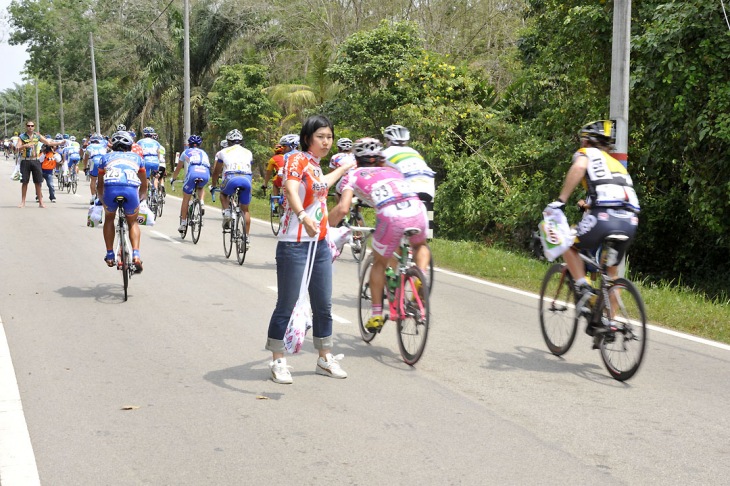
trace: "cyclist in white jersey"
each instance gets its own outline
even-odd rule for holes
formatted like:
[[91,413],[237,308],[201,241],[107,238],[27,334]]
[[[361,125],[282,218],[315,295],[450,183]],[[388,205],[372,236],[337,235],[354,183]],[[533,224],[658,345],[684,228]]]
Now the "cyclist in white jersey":
[[[353,144],[352,140],[348,138],[341,138],[337,140],[338,153],[334,154],[330,159],[329,168],[333,170],[341,166],[356,163],[355,155],[352,152]],[[341,196],[342,181],[345,179],[340,179],[335,186],[335,202],[339,203]]]
[[188,139],[188,148],[181,155],[170,182],[172,185],[184,164],[186,171],[186,176],[183,188],[183,195],[180,213],[180,225],[178,230],[182,235],[186,230],[188,205],[196,185],[195,179],[200,179],[201,181],[197,186],[197,192],[201,205],[201,215],[204,215],[204,189],[210,178],[210,162],[207,153],[201,149],[202,139],[199,135],[193,134]]
[[386,165],[396,168],[402,173],[411,186],[418,194],[420,199],[426,203],[433,201],[435,194],[435,172],[431,170],[419,152],[407,145],[410,140],[410,134],[407,128],[400,125],[390,125],[385,129],[384,134],[387,148],[382,152],[386,159]]

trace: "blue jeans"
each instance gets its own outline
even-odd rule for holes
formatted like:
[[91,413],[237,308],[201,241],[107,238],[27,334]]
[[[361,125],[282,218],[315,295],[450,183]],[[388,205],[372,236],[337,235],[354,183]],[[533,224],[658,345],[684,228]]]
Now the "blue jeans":
[[53,170],[49,170],[43,169],[43,177],[49,189],[49,196],[50,200],[56,200],[55,196],[54,181],[53,182],[54,177]]
[[[291,315],[297,301],[306,263],[310,242],[283,242],[279,241],[276,251],[278,296],[277,303],[269,324],[266,349],[275,353],[284,352],[284,336]],[[313,322],[313,342],[316,349],[332,349],[332,323],[331,306],[332,284],[332,258],[327,242],[323,240],[318,242],[312,274],[308,290],[312,308]]]

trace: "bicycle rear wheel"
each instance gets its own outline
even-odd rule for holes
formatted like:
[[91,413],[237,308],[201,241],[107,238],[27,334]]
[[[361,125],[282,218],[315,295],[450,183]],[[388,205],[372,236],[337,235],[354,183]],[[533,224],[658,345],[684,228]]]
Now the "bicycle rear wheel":
[[398,332],[398,342],[401,355],[404,361],[411,366],[418,362],[421,357],[426,345],[430,322],[429,292],[428,287],[424,284],[425,278],[421,270],[416,267],[411,267],[406,270],[404,282],[396,294],[396,301],[400,298],[398,294],[403,293],[403,303],[405,315],[399,315],[397,320]]
[[67,194],[70,194],[71,192],[72,187],[72,183],[70,179],[67,179],[64,181],[67,192]]
[[565,263],[555,263],[548,270],[543,280],[540,293],[539,308],[540,325],[545,342],[549,350],[556,356],[561,356],[569,350],[575,338],[578,325],[579,316],[574,304],[573,280]]
[[77,176],[74,176],[73,180],[71,184],[71,189],[73,194],[76,194],[78,186],[78,181]]
[[160,186],[158,190],[157,205],[157,216],[158,218],[162,216],[165,202],[165,191],[164,186]]
[[119,227],[117,231],[117,235],[119,239],[117,257],[120,261],[122,274],[123,283],[124,301],[126,302],[128,298],[128,288],[130,275],[129,270],[130,259],[129,250],[126,240],[127,238],[126,229],[123,223],[118,223]]
[[615,331],[604,335],[600,342],[600,350],[602,359],[608,371],[615,380],[624,381],[632,377],[638,369],[642,361],[646,346],[646,339],[647,335],[645,307],[639,292],[634,283],[619,277],[608,290],[613,317],[607,315],[606,307],[604,307],[604,318]]
[[235,212],[235,238],[237,257],[238,264],[242,265],[244,262],[247,250],[246,245],[246,223],[242,212],[239,210]]
[[222,231],[223,238],[224,252],[226,258],[229,258],[232,252],[234,237],[234,233],[235,233],[233,229],[234,225],[234,221],[230,221],[227,228],[224,227]]
[[[359,328],[362,339],[368,343],[374,339],[377,333],[373,333],[366,329],[365,325],[372,315],[372,302],[370,286],[370,275],[374,259],[371,253],[363,264],[363,269],[360,273],[358,301],[358,316]],[[383,303],[385,300],[385,296],[383,296]]]
[[270,213],[272,233],[277,236],[279,232],[281,223],[281,207],[278,201],[272,200],[270,201],[271,205]]
[[202,227],[201,202],[198,200],[194,200],[191,210],[191,215],[189,221],[189,226],[191,226],[191,234],[194,244],[197,244],[199,240]]

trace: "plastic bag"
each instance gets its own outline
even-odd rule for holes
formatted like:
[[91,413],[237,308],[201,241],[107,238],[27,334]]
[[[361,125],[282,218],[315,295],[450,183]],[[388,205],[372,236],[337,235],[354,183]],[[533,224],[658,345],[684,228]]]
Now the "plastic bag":
[[20,162],[16,162],[14,169],[11,175],[11,180],[12,180],[16,181],[21,179]]
[[139,207],[139,211],[137,217],[137,221],[139,225],[153,226],[155,223],[155,214],[149,208],[146,201],[142,201]]
[[351,230],[350,228],[343,226],[338,228],[330,227],[327,229],[326,238],[332,257],[332,261],[334,262],[336,258],[340,255],[345,243],[349,241]]
[[316,253],[317,241],[310,243],[304,272],[300,288],[299,296],[290,317],[284,336],[284,347],[287,352],[294,354],[298,352],[303,344],[308,330],[312,328],[312,317],[310,301],[308,291]]
[[103,211],[103,207],[100,205],[91,205],[88,211],[87,220],[87,227],[102,227]]
[[307,293],[300,295],[296,303],[289,321],[284,337],[284,344],[286,351],[292,354],[299,352],[303,344],[308,330],[312,328],[312,315],[309,297]]
[[548,207],[543,212],[543,220],[539,225],[540,238],[543,248],[543,253],[548,261],[553,261],[559,257],[573,245],[574,237],[572,233],[566,217],[562,210]]

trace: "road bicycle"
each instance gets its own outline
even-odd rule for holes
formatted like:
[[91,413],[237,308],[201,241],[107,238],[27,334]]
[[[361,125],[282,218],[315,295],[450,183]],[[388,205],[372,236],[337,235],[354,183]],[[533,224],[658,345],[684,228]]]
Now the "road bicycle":
[[158,184],[157,193],[157,209],[156,214],[157,218],[161,217],[163,213],[164,206],[166,202],[166,191],[165,187],[162,183],[161,177]]
[[77,189],[78,185],[78,179],[77,174],[76,172],[72,170],[69,175],[68,177],[68,181],[66,184],[67,193],[71,193],[76,194]]
[[[240,192],[241,188],[239,186],[229,198],[229,208],[231,215],[231,220],[227,225],[223,225],[222,233],[223,237],[224,253],[227,259],[232,254],[232,249],[235,245],[238,265],[243,265],[248,248],[247,242],[248,238],[246,231],[246,223],[243,212],[240,208],[239,201]],[[220,191],[219,187],[211,189],[211,197],[215,203],[215,193]]]
[[[367,243],[371,232],[365,232],[352,230],[349,244],[353,258],[358,264],[358,271],[360,267],[360,264],[364,259],[367,252]],[[365,227],[364,218],[360,212],[360,208],[366,206],[359,201],[357,197],[353,197],[351,206],[345,224],[349,224],[351,228],[356,227]]]
[[273,194],[269,196],[271,225],[272,231],[275,236],[278,236],[281,224],[281,218],[284,212],[282,204],[283,204],[283,195],[273,195]]
[[194,244],[198,244],[203,223],[203,208],[202,203],[198,196],[198,189],[200,189],[203,179],[197,177],[194,181],[195,186],[193,190],[187,211],[187,224],[184,231],[181,234],[182,239],[186,238],[189,229]]
[[[404,231],[400,246],[400,254],[397,268],[392,276],[386,277],[383,300],[389,302],[389,313],[383,316],[385,321],[392,320],[397,324],[399,350],[404,361],[411,366],[421,359],[427,340],[430,322],[430,293],[427,287],[423,273],[413,262],[408,238],[420,232],[418,228],[409,228]],[[372,296],[370,286],[370,276],[375,256],[371,253],[366,258],[359,278],[358,309],[359,327],[362,339],[367,343],[371,342],[380,331],[372,332],[365,327],[372,314]],[[372,233],[374,228],[361,227],[353,228],[359,231]]]
[[117,210],[116,235],[114,247],[114,252],[116,256],[116,268],[122,272],[124,295],[124,301],[126,302],[128,298],[128,290],[129,282],[132,276],[136,271],[136,267],[132,259],[131,243],[129,239],[129,232],[126,217],[123,209],[123,205],[126,200],[124,196],[118,196],[115,200],[117,204]]
[[561,356],[569,350],[574,341],[580,320],[586,320],[585,332],[593,337],[594,349],[599,349],[604,363],[610,375],[618,381],[625,381],[635,374],[641,364],[646,346],[647,335],[645,306],[637,287],[627,279],[610,277],[607,273],[607,267],[616,263],[616,245],[628,239],[626,235],[612,234],[605,238],[599,251],[594,255],[578,253],[594,277],[594,295],[587,302],[576,294],[573,279],[565,263],[556,263],[549,268],[542,282],[539,304],[539,315],[542,334],[549,350],[556,356]]

